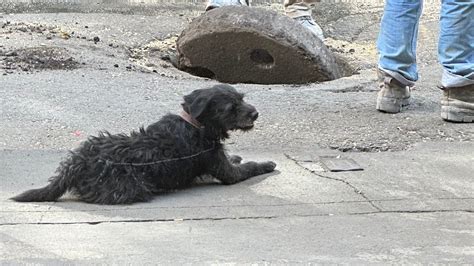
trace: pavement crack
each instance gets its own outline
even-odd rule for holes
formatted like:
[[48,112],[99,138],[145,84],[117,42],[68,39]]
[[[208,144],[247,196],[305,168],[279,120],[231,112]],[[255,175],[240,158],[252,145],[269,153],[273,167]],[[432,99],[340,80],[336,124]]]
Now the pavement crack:
[[282,216],[247,216],[243,217],[214,217],[192,218],[173,218],[151,219],[146,219],[124,220],[110,220],[94,221],[72,222],[40,222],[18,223],[4,223],[0,224],[0,226],[17,225],[93,225],[119,223],[142,223],[165,222],[172,222],[195,221],[211,221],[234,220],[248,220],[271,219],[279,218]]
[[460,212],[467,213],[474,213],[474,210],[468,209],[460,209],[456,210],[448,209],[440,209],[438,210],[398,210],[384,211],[372,212],[362,213],[358,213],[359,215],[364,214],[415,214],[434,213],[456,213]]
[[465,209],[461,210],[423,210],[405,211],[383,211],[382,213],[419,213],[433,213],[450,212],[459,212],[474,213],[474,210],[468,209]]
[[[92,212],[105,212],[128,211],[155,210],[172,209],[189,209],[212,208],[234,208],[257,207],[275,207],[298,206],[323,205],[344,204],[359,203],[363,203],[367,201],[363,200],[353,200],[351,201],[338,201],[316,202],[285,203],[271,204],[242,204],[220,205],[206,205],[184,206],[161,206],[139,207],[108,208],[104,209],[100,208],[96,209],[82,208],[70,210],[55,210],[51,211],[52,206],[50,206],[45,210],[24,210],[20,211],[16,210],[5,210],[7,211],[0,210],[0,213],[47,213],[52,212],[56,213],[79,212],[83,211]],[[385,201],[383,200],[376,200],[379,201]]]
[[[57,209],[51,210],[53,206],[49,206],[46,210],[0,210],[0,214],[3,213],[44,213],[43,216],[47,213],[57,213],[80,212],[86,211],[87,212],[102,212],[131,211],[154,210],[179,209],[190,209],[213,208],[223,208],[268,207],[276,207],[299,206],[326,205],[341,204],[366,203],[367,199],[362,199],[360,200],[348,200],[336,201],[314,202],[283,203],[269,204],[242,204],[220,205],[204,205],[182,206],[161,206],[139,207],[126,207],[108,208],[104,209],[100,208],[95,209],[85,208],[72,209],[72,210]],[[472,197],[441,197],[439,198],[425,198],[417,199],[426,201],[433,200],[474,200]],[[391,199],[372,199],[371,201],[375,203],[378,202],[388,202],[411,201],[411,199],[403,198],[393,198]],[[54,201],[53,205],[57,203]]]
[[[288,215],[255,216],[229,217],[213,217],[191,218],[171,218],[149,219],[121,220],[104,220],[94,221],[72,222],[40,222],[18,223],[1,223],[0,226],[36,225],[97,225],[104,224],[127,223],[148,223],[171,222],[203,221],[225,221],[248,220],[266,220],[282,218],[292,218],[297,217],[301,218],[322,217],[326,217],[341,216],[328,213],[322,213],[320,214],[310,214]],[[466,213],[473,214],[474,210],[466,209],[454,210],[442,209],[440,210],[422,210],[378,211],[369,212],[347,213],[341,215],[358,216],[384,214],[414,214],[437,213]]]
[[359,189],[357,187],[353,185],[349,182],[343,179],[328,176],[320,174],[312,170],[307,168],[302,165],[295,159],[289,155],[285,153],[285,157],[290,160],[294,162],[295,164],[316,176],[327,179],[336,181],[341,182],[350,187],[357,194],[364,198],[366,202],[370,204],[375,209],[380,212],[383,210],[380,208],[370,199]]

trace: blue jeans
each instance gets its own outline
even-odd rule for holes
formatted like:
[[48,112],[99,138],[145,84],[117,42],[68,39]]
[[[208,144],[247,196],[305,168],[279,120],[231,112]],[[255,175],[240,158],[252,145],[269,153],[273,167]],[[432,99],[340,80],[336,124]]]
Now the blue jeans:
[[[377,47],[380,55],[379,62],[379,68],[407,86],[411,86],[418,78],[416,62],[416,48],[419,20],[422,10],[422,0],[386,0],[384,12],[381,23],[381,27],[377,43]],[[438,58],[444,69],[441,84],[445,87],[457,87],[474,84],[474,0],[442,0],[440,20],[440,31],[438,47]]]

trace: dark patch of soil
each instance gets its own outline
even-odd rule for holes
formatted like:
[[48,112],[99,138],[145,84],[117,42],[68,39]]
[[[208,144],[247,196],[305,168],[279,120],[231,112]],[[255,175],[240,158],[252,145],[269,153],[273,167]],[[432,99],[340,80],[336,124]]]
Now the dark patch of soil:
[[0,64],[6,73],[12,73],[15,71],[20,71],[31,72],[35,70],[72,70],[79,67],[79,63],[72,58],[66,49],[55,47],[33,47],[31,48],[19,49],[12,51],[0,51]]

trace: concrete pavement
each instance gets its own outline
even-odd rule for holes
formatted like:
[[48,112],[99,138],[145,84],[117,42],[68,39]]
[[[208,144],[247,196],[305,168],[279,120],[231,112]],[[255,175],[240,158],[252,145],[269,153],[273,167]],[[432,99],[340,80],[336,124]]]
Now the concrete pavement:
[[474,227],[473,223],[474,189],[472,179],[472,166],[474,162],[474,145],[444,144],[419,144],[409,151],[382,153],[340,153],[338,155],[356,160],[366,170],[354,172],[326,172],[320,166],[320,156],[337,154],[331,150],[319,150],[318,155],[297,151],[284,154],[279,151],[251,153],[243,151],[237,153],[249,159],[277,161],[278,171],[270,175],[260,176],[232,186],[224,186],[208,181],[185,190],[158,196],[152,202],[122,206],[101,206],[82,203],[69,198],[57,203],[15,203],[5,199],[26,188],[41,186],[64,154],[60,151],[4,151],[0,154],[3,170],[0,175],[2,181],[0,213],[1,264],[31,263],[50,264],[76,263],[80,264],[101,263],[113,264],[250,263],[450,263],[470,263],[474,258]]

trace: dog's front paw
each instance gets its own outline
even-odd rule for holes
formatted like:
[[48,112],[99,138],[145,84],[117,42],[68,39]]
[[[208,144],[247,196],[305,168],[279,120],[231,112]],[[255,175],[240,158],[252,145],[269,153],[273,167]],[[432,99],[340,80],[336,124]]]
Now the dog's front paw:
[[265,173],[268,173],[274,171],[275,167],[276,167],[276,163],[271,161],[269,161],[261,163],[262,168]]
[[229,161],[233,164],[240,164],[242,160],[242,157],[241,157],[237,155],[233,155],[229,157]]

